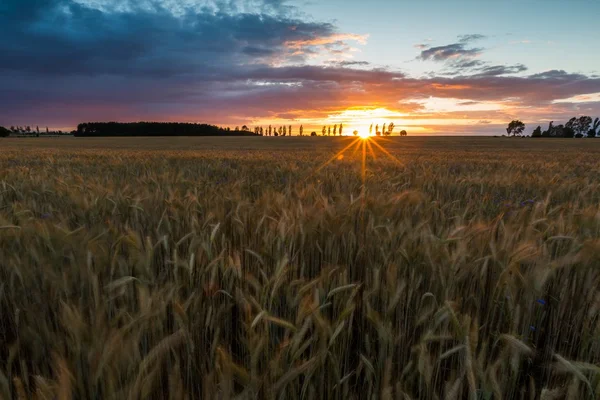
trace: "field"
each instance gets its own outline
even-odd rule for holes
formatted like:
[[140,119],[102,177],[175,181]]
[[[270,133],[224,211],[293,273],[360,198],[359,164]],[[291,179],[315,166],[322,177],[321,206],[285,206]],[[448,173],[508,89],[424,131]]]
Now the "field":
[[367,148],[364,171],[362,142],[335,156],[355,138],[281,138],[0,139],[0,398],[95,399],[254,399],[595,399],[600,392],[600,140],[471,138],[375,138]]

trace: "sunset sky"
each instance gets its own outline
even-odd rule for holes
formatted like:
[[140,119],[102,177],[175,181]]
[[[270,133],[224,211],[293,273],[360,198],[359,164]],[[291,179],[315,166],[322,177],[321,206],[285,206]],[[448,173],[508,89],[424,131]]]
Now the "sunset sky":
[[368,129],[369,123],[393,123],[411,134],[502,134],[508,121],[517,117],[527,124],[526,134],[538,126],[580,115],[600,116],[600,1],[588,0],[499,1],[307,0],[0,0],[0,55],[0,126],[25,125],[69,129],[84,121],[170,121],[203,122],[229,126],[304,125],[306,131],[328,124],[344,123],[346,132]]

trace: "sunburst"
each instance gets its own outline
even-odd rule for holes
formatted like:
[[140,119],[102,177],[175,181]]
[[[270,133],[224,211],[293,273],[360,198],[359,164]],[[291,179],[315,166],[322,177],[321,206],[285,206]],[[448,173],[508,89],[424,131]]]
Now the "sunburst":
[[357,153],[361,152],[361,167],[362,193],[363,199],[365,194],[367,171],[367,162],[368,156],[375,160],[378,158],[378,152],[390,159],[396,164],[401,166],[404,165],[399,159],[392,154],[381,144],[377,142],[384,139],[382,138],[376,138],[368,134],[363,134],[361,133],[346,146],[335,154],[329,159],[318,167],[311,175],[319,172],[324,168],[337,160],[341,160],[345,158],[345,152],[351,152],[351,158],[355,159]]

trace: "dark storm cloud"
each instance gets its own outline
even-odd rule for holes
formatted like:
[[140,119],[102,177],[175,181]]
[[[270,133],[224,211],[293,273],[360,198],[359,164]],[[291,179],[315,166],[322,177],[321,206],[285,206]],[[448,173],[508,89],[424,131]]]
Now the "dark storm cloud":
[[265,14],[188,13],[181,16],[176,16],[164,9],[145,11],[108,13],[87,7],[70,0],[10,0],[0,18],[0,23],[9,33],[10,39],[0,41],[0,51],[4,59],[0,66],[0,70],[26,71],[38,75],[86,75],[109,74],[140,76],[164,76],[193,73],[211,72],[211,67],[216,67],[220,70],[234,68],[243,63],[265,61],[276,53],[286,53],[286,44],[296,42],[309,43],[317,39],[334,35],[336,29],[330,24],[316,24]]

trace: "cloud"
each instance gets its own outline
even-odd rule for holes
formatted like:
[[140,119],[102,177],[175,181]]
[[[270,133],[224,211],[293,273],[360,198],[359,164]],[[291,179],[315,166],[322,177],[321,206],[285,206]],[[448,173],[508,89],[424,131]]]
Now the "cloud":
[[[137,5],[135,11],[104,11],[70,0],[8,0],[0,17],[0,23],[11,38],[0,42],[0,51],[5,62],[0,63],[0,71],[18,71],[41,75],[117,75],[165,77],[186,74],[211,77],[223,70],[235,69],[246,64],[277,62],[293,56],[294,62],[303,61],[308,54],[343,49],[347,40],[363,42],[367,39],[363,36],[340,33],[332,24],[307,22],[288,16],[254,13],[196,12],[189,10],[180,15],[172,12],[167,3],[149,3],[154,7]],[[271,7],[280,7],[282,2],[266,0]]]
[[464,35],[459,35],[458,37],[460,42],[463,43],[468,43],[470,42],[479,40],[487,38],[485,37],[487,36],[480,34],[468,34]]
[[470,59],[479,56],[483,50],[482,48],[467,48],[467,45],[474,41],[484,39],[486,36],[479,34],[458,35],[459,42],[441,46],[431,47],[426,44],[419,44],[415,46],[422,50],[418,58],[419,59],[425,61],[429,60],[434,61],[441,62],[449,60],[461,60]]
[[472,58],[480,55],[483,50],[482,48],[466,48],[465,43],[454,43],[448,45],[432,47],[422,50],[418,58],[419,59],[425,61],[429,60],[438,62],[461,58]]
[[[250,124],[254,121],[271,118],[326,118],[348,108],[377,107],[408,115],[416,121],[440,119],[459,121],[468,116],[473,121],[492,121],[490,127],[518,112],[526,119],[566,116],[578,107],[599,109],[598,103],[581,96],[600,92],[600,78],[554,70],[528,75],[524,65],[491,65],[474,57],[483,50],[469,46],[473,41],[482,39],[481,35],[466,35],[453,44],[423,49],[425,59],[442,62],[447,71],[418,79],[397,71],[375,68],[366,61],[340,59],[352,51],[350,44],[365,43],[366,36],[340,32],[335,25],[306,19],[284,1],[271,0],[223,1],[206,2],[169,0],[125,3],[89,0],[4,0],[0,5],[0,23],[9,40],[0,40],[0,53],[4,55],[0,68],[0,122],[9,125],[34,124],[65,127],[87,120],[134,120],[198,121],[220,124]],[[460,102],[459,111],[432,112],[424,101],[431,98]],[[333,54],[336,58],[324,65],[307,65],[316,55],[327,61]],[[558,99],[584,99],[579,105],[571,101],[552,103]]]
[[371,65],[371,63],[366,61],[355,61],[349,60],[351,61],[331,61],[327,63],[330,65],[336,67],[365,67]]

